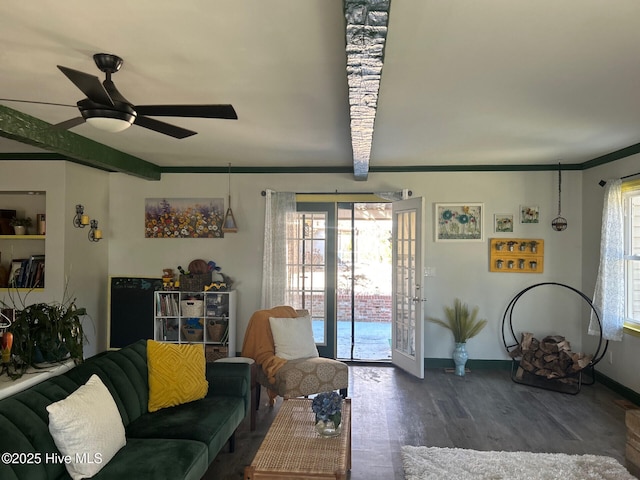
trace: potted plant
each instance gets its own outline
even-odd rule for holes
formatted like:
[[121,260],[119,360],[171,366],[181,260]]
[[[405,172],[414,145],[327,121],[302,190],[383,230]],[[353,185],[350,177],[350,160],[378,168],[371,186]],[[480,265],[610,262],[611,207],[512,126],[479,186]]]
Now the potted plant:
[[466,342],[471,338],[475,336],[488,324],[486,319],[477,319],[479,307],[477,306],[470,311],[468,306],[459,299],[455,298],[453,307],[444,307],[446,321],[435,318],[428,318],[429,321],[450,329],[454,337],[455,347],[453,354],[453,359],[456,366],[455,375],[464,376],[465,372],[465,366],[468,356],[466,349]]
[[78,363],[83,362],[83,348],[84,336],[81,317],[86,315],[86,309],[77,307],[74,299],[59,303],[37,303],[25,306],[21,309],[16,309],[14,321],[8,330],[13,336],[13,344],[9,362],[4,364],[9,376],[15,379],[23,375],[29,367],[37,367],[42,363],[53,363],[71,359]]
[[24,235],[26,232],[26,228],[32,226],[32,221],[30,217],[22,218],[13,217],[10,221],[10,225],[14,227],[14,233],[17,235]]

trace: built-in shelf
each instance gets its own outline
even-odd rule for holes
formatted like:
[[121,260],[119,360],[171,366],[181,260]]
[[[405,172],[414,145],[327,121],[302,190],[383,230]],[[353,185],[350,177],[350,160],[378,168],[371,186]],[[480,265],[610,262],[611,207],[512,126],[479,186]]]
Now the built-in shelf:
[[0,239],[5,240],[44,240],[46,239],[46,235],[0,235]]
[[[44,266],[47,240],[46,235],[46,191],[0,191],[0,257],[1,265],[8,273],[9,277],[16,278],[16,272],[19,272],[19,287],[14,286],[10,278],[8,284],[3,281],[0,292],[4,293],[19,292],[43,291],[46,284],[45,278],[46,274]],[[32,220],[32,225],[26,229],[26,235],[16,235],[10,225],[12,218],[28,218]]]
[[42,287],[34,288],[26,288],[4,287],[0,287],[0,293],[5,293],[10,291],[13,292],[32,292],[30,291],[37,292],[42,292],[46,289]]

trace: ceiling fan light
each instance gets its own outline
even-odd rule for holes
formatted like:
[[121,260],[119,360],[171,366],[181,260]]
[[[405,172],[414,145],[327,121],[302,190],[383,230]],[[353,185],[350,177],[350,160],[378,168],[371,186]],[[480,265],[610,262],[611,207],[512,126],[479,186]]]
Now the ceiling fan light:
[[100,130],[106,131],[111,133],[115,133],[123,131],[130,127],[133,122],[117,118],[99,117],[91,117],[86,119],[87,123],[96,128]]
[[87,123],[98,129],[109,132],[114,133],[120,132],[130,127],[134,122],[137,116],[135,111],[129,105],[119,104],[119,110],[100,107],[93,105],[87,99],[88,105],[83,105],[79,102],[80,111]]

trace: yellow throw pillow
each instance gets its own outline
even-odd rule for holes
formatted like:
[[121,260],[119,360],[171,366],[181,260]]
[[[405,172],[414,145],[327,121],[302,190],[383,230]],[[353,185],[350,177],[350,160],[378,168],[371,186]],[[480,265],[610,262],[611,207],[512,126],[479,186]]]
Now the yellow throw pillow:
[[206,365],[204,349],[204,345],[174,344],[157,342],[150,339],[147,343],[147,353],[149,392],[148,411],[152,412],[165,408],[201,399],[208,393],[208,383],[206,379]]

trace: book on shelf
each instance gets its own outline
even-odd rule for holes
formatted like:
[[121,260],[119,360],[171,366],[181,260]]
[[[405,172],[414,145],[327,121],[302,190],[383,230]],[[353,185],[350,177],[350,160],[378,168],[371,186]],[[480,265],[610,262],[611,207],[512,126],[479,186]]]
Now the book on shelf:
[[172,294],[158,294],[157,297],[157,311],[160,316],[178,316],[179,309],[178,307],[177,296]]
[[29,258],[12,260],[9,286],[17,288],[44,288],[44,283],[45,255],[31,255]]

